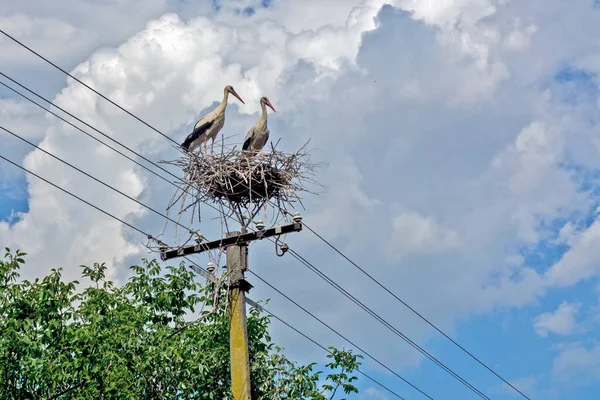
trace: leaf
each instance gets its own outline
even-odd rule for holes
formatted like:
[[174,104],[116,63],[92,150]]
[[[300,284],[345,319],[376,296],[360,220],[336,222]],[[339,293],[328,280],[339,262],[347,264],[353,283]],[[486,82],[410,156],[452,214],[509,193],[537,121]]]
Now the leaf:
[[[84,287],[77,281],[64,282],[60,267],[34,283],[19,280],[18,276],[0,282],[7,287],[0,289],[0,312],[7,310],[0,320],[1,335],[0,354],[18,354],[14,361],[0,364],[0,375],[11,377],[0,382],[0,392],[24,394],[25,387],[30,388],[32,398],[44,398],[85,382],[62,397],[75,399],[96,398],[109,399],[132,398],[194,398],[231,399],[229,356],[229,321],[226,290],[217,289],[221,301],[213,305],[214,285],[196,279],[182,263],[179,268],[163,267],[154,260],[143,260],[140,266],[132,266],[133,275],[121,287],[105,279],[106,264],[95,263],[91,266],[82,266],[81,274],[92,281],[92,287]],[[317,362],[301,365],[286,357],[282,348],[273,343],[269,333],[271,319],[252,308],[247,317],[251,375],[252,399],[326,399],[319,393],[320,371],[313,372]],[[328,378],[323,387],[340,388],[354,392],[352,372],[356,369],[357,355],[331,348],[334,356],[329,357]],[[21,257],[18,252],[11,266],[0,265],[14,271]],[[191,324],[185,322],[196,319],[196,308],[202,309],[202,319]],[[12,298],[3,298],[1,293],[14,293]]]

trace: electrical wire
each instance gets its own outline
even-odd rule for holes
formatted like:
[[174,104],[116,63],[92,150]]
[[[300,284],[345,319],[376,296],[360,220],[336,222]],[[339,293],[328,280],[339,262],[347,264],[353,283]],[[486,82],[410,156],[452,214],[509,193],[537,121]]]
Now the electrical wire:
[[148,127],[161,135],[172,142],[179,147],[180,145],[174,140],[161,132],[132,113],[102,94],[80,80],[68,72],[51,61],[18,40],[4,31],[0,29],[0,32],[13,41],[26,49],[35,55],[48,63],[63,73],[104,99],[120,109],[129,115]]
[[[50,110],[39,103],[2,82],[0,84],[20,96],[42,109],[84,134],[107,147],[122,156],[178,189],[178,185],[156,172],[152,170],[115,148],[99,139]],[[86,122],[64,109],[58,106],[14,79],[8,76],[0,71],[0,76],[2,76],[51,105],[105,137],[126,149],[137,156],[145,160],[156,167],[168,173],[172,176],[178,179],[178,177],[135,151]],[[203,203],[221,214],[222,210],[207,202]]]
[[380,361],[346,337],[333,328],[288,296],[254,272],[253,270],[246,271],[253,275],[261,281],[279,294],[293,304],[334,333],[381,366],[416,390],[429,399],[433,400],[433,398],[422,390]]
[[307,228],[312,233],[336,252],[370,279],[385,291],[406,307],[412,312],[452,343],[478,363],[522,396],[528,400],[532,400],[530,398],[492,369],[482,361],[453,339],[424,316],[399,297],[357,264],[336,247],[318,233],[303,221],[303,226]]
[[[21,93],[3,82],[0,81],[0,84],[23,98],[67,124],[107,147],[158,177],[175,187],[179,187],[176,184],[132,158],[115,148],[105,142],[102,141],[79,127],[45,107],[29,97]],[[15,80],[0,72],[0,75],[18,85],[53,106],[60,109],[63,112],[82,123],[86,123],[85,122],[63,109],[57,106],[53,103]],[[137,156],[142,157],[140,154],[129,148],[100,131],[97,131],[102,135],[112,140],[116,143],[128,150]],[[151,160],[149,162],[156,166]]]
[[99,179],[87,173],[81,169],[43,149],[19,135],[1,126],[0,129],[28,144],[77,171],[121,195],[129,199],[171,222],[187,230],[192,234],[197,233],[190,228],[172,219],[166,215],[145,204],[121,191]]
[[347,298],[353,302],[391,331],[445,371],[480,397],[487,400],[490,400],[490,398],[443,363],[405,335],[392,325],[348,292],[299,254],[290,248],[288,252],[304,265],[323,279]]
[[66,193],[79,200],[91,207],[118,221],[141,234],[149,238],[153,237],[140,229],[125,221],[102,209],[74,194],[70,192],[51,182],[37,174],[14,162],[0,154],[0,158],[4,160],[30,174],[40,179],[50,185]]
[[[310,341],[317,346],[327,352],[331,354],[333,352],[321,344],[317,342],[285,321],[266,309],[261,305],[262,310],[270,315],[277,320],[305,338]],[[359,369],[357,369],[358,372],[373,382],[386,390],[393,395],[402,400],[405,400],[405,398],[401,396],[370,376],[365,373]]]
[[[147,237],[152,239],[152,235],[149,234],[129,223],[91,203],[46,179],[0,154],[0,158],[13,165],[45,182],[46,183],[67,194],[110,217],[126,226]],[[294,327],[261,306],[263,310],[279,321],[321,348],[330,353],[331,351]],[[405,400],[401,396],[381,383],[365,373],[359,370],[361,374],[400,399]],[[197,267],[204,270],[203,268],[192,262]]]
[[[523,393],[466,349],[419,313],[398,297],[383,285],[368,274],[340,251],[307,226],[311,231],[353,265],[358,268],[381,287],[413,312],[473,359],[525,398],[531,400]],[[104,95],[78,79],[65,70],[21,42],[4,31],[0,29],[0,32],[13,41],[48,63],[66,75],[70,77],[99,96],[112,104],[151,129],[172,142],[179,148],[179,144],[171,138],[143,120],[110,99]],[[172,175],[171,172],[165,171]]]
[[[115,143],[121,146],[142,159],[170,175],[176,179],[181,179],[176,175],[130,148],[86,122],[59,106],[35,92],[11,77],[0,71],[0,75],[44,101],[88,127],[98,133]],[[19,93],[15,90],[4,84],[1,84],[4,86],[42,108],[44,108],[32,100]],[[59,118],[77,129],[83,131],[72,124],[57,116]],[[55,116],[57,114],[51,113]]]

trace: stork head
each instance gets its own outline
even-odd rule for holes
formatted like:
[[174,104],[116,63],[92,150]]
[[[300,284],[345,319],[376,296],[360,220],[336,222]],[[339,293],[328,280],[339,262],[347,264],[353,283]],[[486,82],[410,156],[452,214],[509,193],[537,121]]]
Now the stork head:
[[231,85],[227,85],[224,89],[224,90],[226,93],[230,93],[234,96],[241,102],[244,104],[246,104],[245,103],[240,96],[239,96]]
[[275,113],[276,111],[270,102],[268,98],[263,96],[262,98],[261,96],[260,102],[261,106],[264,105],[270,107]]

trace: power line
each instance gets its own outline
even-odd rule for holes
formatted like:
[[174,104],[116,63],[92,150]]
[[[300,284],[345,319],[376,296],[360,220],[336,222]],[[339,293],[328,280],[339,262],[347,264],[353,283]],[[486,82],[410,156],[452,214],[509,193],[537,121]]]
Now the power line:
[[[0,32],[59,70],[76,81],[122,110],[175,144],[178,149],[180,149],[180,145],[170,137],[161,132],[135,115],[81,81],[76,78],[63,69],[58,66],[5,32],[0,29]],[[180,178],[164,168],[160,166],[116,140],[100,131],[88,123],[80,119],[69,112],[43,97],[12,78],[1,72],[0,75],[14,83],[68,115],[97,132],[130,151],[151,164],[179,180]],[[45,108],[6,85],[0,82],[4,86],[42,108]],[[49,112],[69,124],[90,136],[89,134],[46,109]],[[282,209],[275,204],[270,202],[268,203],[283,211]],[[258,194],[254,189],[248,187],[248,189]],[[213,206],[214,210],[221,211],[217,209]],[[162,180],[166,178],[161,176]],[[211,205],[205,202],[206,205]]]
[[[24,167],[16,163],[0,154],[0,158],[28,173],[40,179],[46,183],[56,188],[95,209],[110,217],[150,239],[153,236],[149,234],[129,223],[91,203],[46,179]],[[330,353],[331,351],[294,327],[261,306],[262,309],[285,325],[292,329],[321,348]],[[397,397],[403,400],[405,399],[395,392],[362,371],[358,370],[358,372]],[[192,262],[197,267],[203,270],[203,268]]]
[[[311,342],[325,351],[331,354],[332,352],[321,344],[317,342],[285,321],[266,309],[261,305],[261,309],[285,325]],[[405,400],[405,398],[401,396],[397,393],[393,391],[386,386],[381,383],[357,368],[358,372],[389,392],[400,399]]]
[[[107,147],[166,182],[179,190],[178,185],[140,163],[122,152],[99,139],[50,110],[39,103],[2,82],[0,84],[42,109],[79,131],[91,138]],[[152,161],[113,138],[86,122],[40,95],[14,79],[1,72],[0,75],[2,76],[56,108],[85,125],[139,157],[176,178],[179,179],[177,176],[156,164]],[[203,203],[220,213],[223,213],[218,208],[209,203],[205,202]],[[185,192],[189,194],[186,190]]]
[[57,160],[72,168],[99,183],[109,188],[119,194],[131,200],[140,205],[171,222],[187,230],[192,234],[196,232],[176,221],[172,219],[166,215],[145,204],[121,191],[99,179],[87,173],[81,169],[77,167],[47,151],[43,149],[19,135],[7,129],[0,125],[0,129],[19,139],[33,147],[39,150]]
[[[179,180],[180,178],[164,168],[160,166],[116,140],[100,131],[88,123],[80,119],[69,112],[43,97],[34,91],[28,88],[14,79],[1,72],[0,75],[2,76],[46,102],[85,125],[135,154],[146,161]],[[0,29],[0,32],[59,70],[103,98],[133,117],[172,142],[175,143],[177,148],[180,149],[180,145],[171,138],[158,130],[105,96],[79,80],[43,56],[33,50],[5,32]],[[60,117],[50,111],[29,98],[6,85],[0,82],[4,86],[54,115],[75,128],[90,136],[101,143],[106,144],[84,131]],[[165,178],[136,162],[139,165],[165,180]],[[281,211],[285,211],[275,204],[268,202]],[[217,208],[205,202],[205,203],[220,212]],[[258,194],[254,189],[248,187],[248,189]],[[116,150],[115,151],[129,159],[131,159]],[[112,146],[106,146],[114,150]]]
[[424,316],[399,297],[361,267],[347,256],[341,251],[304,222],[303,225],[311,232],[331,248],[370,279],[421,319],[455,345],[474,360],[525,398],[531,400],[530,398],[487,365],[439,328]]
[[[0,71],[0,75],[39,98],[88,127],[98,133],[115,143],[123,147],[132,153],[175,178],[179,180],[180,178],[171,172],[135,151],[108,135],[64,109],[30,89],[24,85]],[[42,108],[45,108],[6,85],[1,84]],[[71,123],[70,125],[82,131],[80,128],[78,128]],[[59,118],[65,122],[70,123],[65,120],[57,116]],[[47,108],[46,111],[51,112]],[[53,112],[52,114],[56,116]]]
[[482,398],[490,400],[486,395],[463,378],[435,357],[409,338],[388,322],[347,291],[317,268],[303,257],[291,249],[286,250],[304,265],[308,268],[357,305],[391,331],[441,368],[476,394]]
[[0,158],[10,163],[28,173],[38,178],[63,192],[68,194],[77,199],[110,217],[116,220],[147,237],[150,238],[153,237],[140,229],[125,221],[102,209],[98,207],[76,195],[66,190],[35,173],[16,163],[12,161],[0,154]]
[[[425,318],[419,313],[399,298],[352,261],[314,231],[307,227],[311,231],[318,236],[337,252],[358,268],[369,277],[408,308],[463,351],[497,377],[528,400],[529,398],[497,373],[455,341]],[[143,120],[110,99],[75,77],[65,70],[21,42],[7,33],[0,29],[0,33],[4,35],[65,74],[126,113],[148,127],[174,143],[179,149],[179,144],[171,138]],[[174,176],[173,174],[159,167],[168,173]]]
[[171,138],[133,114],[110,99],[86,84],[65,70],[32,49],[21,42],[4,31],[0,29],[0,33],[4,34],[4,35],[29,51],[35,55],[48,63],[63,73],[87,88],[95,93],[104,99],[128,114],[151,129],[155,131],[175,144],[179,147],[179,143]]
[[[21,93],[3,82],[0,82],[0,84],[40,108],[91,138],[104,145],[139,166],[170,184],[176,187],[178,186],[161,175],[142,164],[115,148],[92,135],[64,118],[53,112],[48,108],[45,107],[29,97]],[[85,122],[76,117],[35,92],[21,84],[15,80],[0,72],[1,75],[38,97],[72,117],[80,122],[85,123]],[[107,135],[99,131],[100,134],[112,140],[121,146],[125,148],[137,156],[141,157],[141,155],[133,150],[132,150],[121,143],[111,138]],[[148,161],[154,165],[155,165],[152,161]]]
[[356,348],[368,357],[397,377],[428,398],[432,400],[434,399],[422,390],[403,377],[370,354],[326,323],[298,303],[261,277],[252,270],[247,270],[249,272],[265,284],[306,313],[331,331]]

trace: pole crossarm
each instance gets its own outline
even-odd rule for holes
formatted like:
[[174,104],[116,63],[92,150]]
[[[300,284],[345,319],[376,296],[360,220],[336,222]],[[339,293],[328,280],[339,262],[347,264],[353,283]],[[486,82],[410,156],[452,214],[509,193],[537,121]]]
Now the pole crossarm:
[[175,258],[204,252],[233,245],[238,245],[247,243],[269,237],[294,232],[298,232],[302,230],[302,222],[295,222],[293,223],[284,225],[280,225],[260,231],[261,230],[228,237],[209,242],[199,243],[195,245],[185,246],[171,250],[163,250],[160,255],[162,260],[164,261]]

